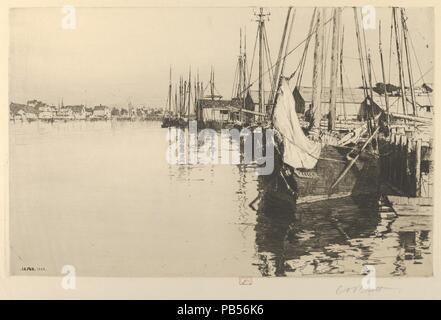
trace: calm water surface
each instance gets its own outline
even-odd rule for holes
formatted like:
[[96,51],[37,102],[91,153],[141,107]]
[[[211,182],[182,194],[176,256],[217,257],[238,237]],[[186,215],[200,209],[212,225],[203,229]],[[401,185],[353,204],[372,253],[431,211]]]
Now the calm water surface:
[[259,183],[253,167],[241,165],[191,165],[171,166],[166,161],[167,129],[161,129],[158,122],[108,122],[10,123],[10,210],[11,272],[15,274],[60,275],[63,265],[74,265],[79,276],[264,276],[341,275],[360,274],[363,264],[375,265],[377,276],[432,275],[432,217],[403,216],[393,219],[382,219],[365,203],[351,199],[337,200],[331,204],[316,204],[299,208],[295,215],[256,204],[256,211],[247,205],[258,195]]

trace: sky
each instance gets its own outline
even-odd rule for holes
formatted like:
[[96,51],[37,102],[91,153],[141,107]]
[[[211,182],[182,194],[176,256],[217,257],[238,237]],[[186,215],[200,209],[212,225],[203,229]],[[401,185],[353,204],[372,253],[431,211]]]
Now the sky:
[[[61,8],[30,8],[10,9],[10,19],[9,100],[20,104],[35,98],[56,106],[63,99],[64,104],[85,104],[89,106],[100,104],[123,107],[129,104],[160,108],[166,104],[169,78],[169,69],[171,65],[173,82],[182,74],[187,79],[190,66],[193,74],[198,71],[202,81],[207,85],[212,65],[215,72],[215,84],[218,91],[227,99],[231,97],[235,71],[239,52],[239,29],[246,30],[247,54],[250,65],[256,36],[257,23],[254,14],[259,8],[76,8],[76,28],[67,30],[62,28],[62,22],[66,15]],[[424,76],[417,84],[424,82],[433,83],[434,45],[434,31],[433,10],[429,8],[406,8],[407,22],[413,46],[409,49],[411,57],[415,81]],[[352,8],[344,8],[341,21],[344,26],[344,86],[360,86],[361,82]],[[398,84],[397,61],[394,49],[389,60],[391,8],[376,8],[376,26],[381,19],[383,50],[387,78],[390,70],[391,83]],[[264,8],[270,15],[265,23],[272,62],[276,59],[288,8]],[[289,48],[294,48],[306,38],[313,8],[297,8]],[[372,59],[374,83],[382,81],[378,47],[379,29],[366,29],[366,40]],[[287,57],[285,74],[290,75],[298,65],[304,46],[300,46]],[[313,41],[309,51],[302,84],[311,86]],[[328,57],[331,44],[331,31],[325,31]],[[251,80],[257,80],[257,52]],[[328,20],[332,9],[327,9],[326,14]],[[329,70],[324,78],[329,82]]]

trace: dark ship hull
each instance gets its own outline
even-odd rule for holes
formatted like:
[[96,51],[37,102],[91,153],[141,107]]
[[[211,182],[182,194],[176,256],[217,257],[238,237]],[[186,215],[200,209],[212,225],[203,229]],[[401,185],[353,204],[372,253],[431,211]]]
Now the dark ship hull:
[[363,197],[377,194],[379,182],[380,172],[378,162],[378,158],[374,153],[364,151],[338,184],[332,188],[333,185],[348,166],[352,159],[348,154],[348,148],[329,145],[325,145],[322,149],[320,158],[314,168],[309,170],[297,170],[290,168],[276,157],[275,161],[278,166],[271,175],[261,177],[264,188],[263,201],[270,203],[277,203],[285,207],[294,208],[298,205],[305,203],[310,203],[320,201],[326,201],[350,196],[355,197]]

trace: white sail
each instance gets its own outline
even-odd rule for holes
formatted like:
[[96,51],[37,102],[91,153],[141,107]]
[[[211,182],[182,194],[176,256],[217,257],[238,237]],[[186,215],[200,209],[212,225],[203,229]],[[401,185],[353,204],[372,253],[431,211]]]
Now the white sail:
[[321,143],[308,139],[301,128],[299,120],[295,110],[295,102],[289,85],[286,79],[283,79],[281,85],[279,94],[274,112],[273,122],[275,129],[282,135],[284,147],[283,161],[294,168],[299,169],[310,169],[314,168],[319,158],[321,151]]

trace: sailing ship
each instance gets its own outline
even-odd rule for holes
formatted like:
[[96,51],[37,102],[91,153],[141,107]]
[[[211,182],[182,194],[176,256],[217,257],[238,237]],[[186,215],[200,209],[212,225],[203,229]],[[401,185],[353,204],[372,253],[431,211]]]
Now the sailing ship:
[[172,94],[173,88],[172,90],[171,70],[170,73],[170,78],[167,102],[168,111],[164,111],[162,127],[176,127],[183,128],[188,127],[189,121],[194,120],[198,118],[198,110],[201,98],[202,86],[199,80],[199,73],[196,79],[194,79],[194,87],[192,91],[191,70],[190,68],[188,76],[188,80],[184,81],[182,76],[180,77],[179,84],[175,85],[174,104],[174,110],[172,110],[173,99]]
[[172,70],[170,66],[170,71],[168,91],[167,104],[167,111],[165,108],[161,126],[163,128],[173,127],[176,122],[175,118],[176,118],[175,114],[172,111]]
[[[362,196],[378,192],[378,152],[376,141],[380,127],[378,123],[383,113],[377,109],[369,92],[366,77],[366,69],[362,68],[362,78],[366,96],[362,106],[367,110],[368,118],[353,129],[348,131],[343,124],[343,131],[336,127],[336,113],[337,81],[339,57],[341,8],[333,8],[332,19],[332,41],[330,80],[330,96],[327,127],[322,125],[323,112],[322,103],[324,61],[323,57],[324,27],[324,9],[315,9],[313,15],[308,39],[315,35],[312,93],[312,102],[310,108],[302,118],[296,112],[296,103],[288,78],[283,76],[286,57],[289,52],[289,36],[286,37],[289,22],[295,15],[290,7],[288,11],[278,59],[275,68],[276,72],[275,76],[278,80],[277,87],[270,102],[269,126],[275,129],[274,145],[275,149],[275,168],[272,174],[261,178],[266,186],[262,195],[264,201],[281,201],[292,207],[300,203],[307,203],[351,196]],[[359,49],[363,47],[360,42],[358,22],[355,18]],[[363,51],[359,50],[360,62],[364,60]],[[354,8],[356,18],[358,13]],[[301,59],[300,64],[305,64]]]

